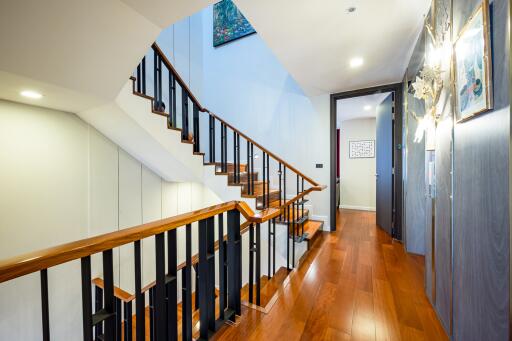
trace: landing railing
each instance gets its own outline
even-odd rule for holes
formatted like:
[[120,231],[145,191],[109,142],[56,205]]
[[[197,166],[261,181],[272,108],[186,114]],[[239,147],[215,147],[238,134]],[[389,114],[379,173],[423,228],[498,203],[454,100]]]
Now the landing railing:
[[[84,341],[101,340],[121,340],[121,302],[114,293],[113,249],[132,243],[134,252],[134,269],[136,341],[145,340],[145,290],[151,290],[150,297],[153,317],[151,331],[152,340],[178,340],[178,273],[181,272],[181,320],[182,340],[192,340],[192,269],[194,262],[192,255],[192,224],[198,222],[198,240],[197,272],[200,278],[196,292],[200,292],[198,300],[200,328],[200,339],[207,339],[209,334],[217,330],[220,321],[233,320],[241,311],[240,293],[241,287],[241,234],[240,213],[248,220],[245,224],[260,224],[273,219],[280,214],[278,209],[270,209],[255,214],[246,203],[233,201],[150,223],[26,254],[0,262],[0,283],[36,272],[40,272],[41,284],[42,340],[50,341],[50,329],[48,289],[53,284],[48,282],[48,274],[52,267],[80,259],[81,263],[82,308],[83,316],[83,337]],[[155,244],[155,254],[154,263],[156,279],[149,287],[142,288],[141,240],[154,236]],[[101,290],[96,290],[95,313],[92,309],[91,255],[102,253],[103,277]],[[181,267],[177,263],[177,229],[185,229],[185,261]],[[131,304],[125,306],[125,333],[131,334]],[[216,320],[215,287],[216,270],[218,271],[220,282],[218,298],[220,317]],[[215,225],[216,221],[218,234],[219,243],[219,269],[215,269]],[[224,217],[227,216],[227,237],[224,233]],[[134,300],[127,297],[125,302]]]
[[[227,175],[229,185],[240,186],[244,197],[256,199],[256,209],[277,208],[281,211],[276,223],[288,225],[287,252],[287,269],[296,264],[295,255],[295,241],[300,241],[304,239],[305,203],[309,200],[304,196],[313,191],[320,191],[325,188],[290,164],[255,141],[215,114],[203,107],[157,44],[154,43],[150,52],[137,67],[133,77],[135,94],[151,100],[152,112],[167,117],[167,125],[169,129],[180,130],[182,141],[193,144],[193,153],[204,156],[205,164],[215,166],[216,173]],[[258,227],[250,225],[250,243],[258,243],[260,233]],[[271,243],[271,238],[275,238],[275,221],[269,223],[269,246],[275,244],[275,240]],[[251,270],[253,267],[253,258],[259,259],[259,248],[255,246],[249,254]],[[287,192],[301,196],[301,200],[287,200]],[[250,275],[250,285],[254,281]],[[206,129],[207,139],[203,138]],[[270,256],[270,246],[268,259],[275,258]],[[190,130],[189,121],[193,122]],[[254,273],[257,279],[257,268]],[[199,113],[205,113],[201,117]],[[258,180],[261,174],[262,180]]]

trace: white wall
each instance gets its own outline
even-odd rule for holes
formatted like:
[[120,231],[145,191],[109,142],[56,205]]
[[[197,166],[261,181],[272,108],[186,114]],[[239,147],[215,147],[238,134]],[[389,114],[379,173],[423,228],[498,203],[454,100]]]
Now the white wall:
[[374,211],[376,207],[376,183],[375,179],[376,169],[376,158],[371,158],[349,159],[349,142],[352,140],[376,140],[376,118],[367,118],[343,121],[341,125],[340,138],[340,171],[341,193],[341,208],[368,210]]
[[[0,242],[0,259],[8,258],[22,253],[117,230],[219,203],[219,199],[208,189],[199,184],[191,183],[167,183],[90,126],[72,114],[0,100]],[[0,285],[0,340],[41,340],[39,274],[33,274]],[[76,261],[49,269],[50,321],[52,338],[58,340],[81,340],[81,298],[80,262]],[[133,246],[128,245],[114,250],[115,274],[115,284],[133,293]],[[149,238],[143,242],[143,279],[145,284],[154,279],[154,238]],[[102,276],[101,255],[94,255],[92,259],[92,277]]]
[[[279,62],[260,37],[255,34],[217,48],[213,48],[212,5],[162,31],[157,42],[202,104],[252,138],[293,165],[305,174],[324,185],[329,185],[329,94],[308,98]],[[310,195],[313,218],[325,220],[324,229],[329,229],[329,189]],[[202,137],[201,142],[201,150],[207,152],[207,137],[208,121],[205,113],[200,113]],[[288,171],[288,197],[296,194],[296,178]],[[181,105],[180,88],[177,91],[178,125],[181,125]],[[232,160],[232,134],[228,131],[228,160]],[[270,182],[273,188],[277,188],[279,182],[275,173]],[[147,56],[148,70],[151,70],[153,56],[150,52]],[[245,163],[245,142],[242,141],[241,161]],[[256,172],[261,168],[261,158],[254,163]],[[152,74],[148,73],[148,87],[152,86]],[[220,154],[220,141],[217,141],[217,159]],[[278,165],[272,162],[270,170],[277,169]],[[322,169],[314,168],[317,163],[324,164]],[[164,90],[163,99],[167,102],[167,95]],[[165,85],[166,76],[162,79]],[[220,129],[217,125],[217,136]],[[261,155],[260,151],[254,152]]]
[[[212,6],[202,11],[203,67],[203,93],[201,99],[203,105],[294,166],[309,177],[324,185],[329,185],[329,95],[324,95],[309,99],[295,81],[280,63],[258,34],[249,36],[216,48],[213,47]],[[322,192],[311,194],[312,213],[315,217],[326,221],[324,229],[329,229],[329,188]],[[296,193],[296,179],[288,172],[288,197]],[[244,160],[245,143],[242,143],[242,159]],[[316,163],[323,164],[323,169],[314,168]],[[272,179],[273,184],[277,184],[277,179]],[[270,165],[274,170],[276,165]]]

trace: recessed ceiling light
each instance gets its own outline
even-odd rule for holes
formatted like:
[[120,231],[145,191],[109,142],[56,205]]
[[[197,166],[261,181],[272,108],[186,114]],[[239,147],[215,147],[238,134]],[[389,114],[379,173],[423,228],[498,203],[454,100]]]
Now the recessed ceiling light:
[[370,105],[366,105],[365,107],[364,105],[364,110],[367,111],[371,110],[372,107]]
[[29,90],[23,90],[25,91],[21,91],[20,94],[21,96],[33,99],[40,99],[44,96],[42,94],[35,91]]
[[364,64],[364,60],[363,59],[359,57],[355,57],[350,60],[350,67],[352,68],[356,68],[362,66]]

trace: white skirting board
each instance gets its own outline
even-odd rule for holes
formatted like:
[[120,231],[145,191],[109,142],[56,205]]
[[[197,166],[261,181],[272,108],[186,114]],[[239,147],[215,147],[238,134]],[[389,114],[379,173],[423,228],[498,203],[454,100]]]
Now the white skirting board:
[[369,211],[376,211],[376,207],[359,206],[355,205],[340,205],[341,208],[346,209],[356,210]]

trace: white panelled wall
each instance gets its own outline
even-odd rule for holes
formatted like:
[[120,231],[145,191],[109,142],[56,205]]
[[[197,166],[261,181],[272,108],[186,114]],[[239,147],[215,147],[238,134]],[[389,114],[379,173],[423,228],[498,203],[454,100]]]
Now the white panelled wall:
[[[108,139],[75,115],[6,101],[0,101],[0,244],[0,259],[8,258],[22,253],[117,230],[175,215],[219,203],[217,196],[199,183],[171,183],[163,180]],[[40,294],[38,273],[0,284],[0,339],[40,340]],[[78,261],[49,269],[50,319],[52,337],[57,340],[81,340],[81,305],[80,262]],[[114,251],[115,285],[133,293],[134,282],[133,245],[128,245]],[[154,279],[154,238],[149,238],[143,242],[143,282],[148,283]],[[92,277],[102,275],[100,255],[94,255]],[[179,250],[179,261],[183,260],[184,250]],[[184,236],[179,232],[178,244]]]

